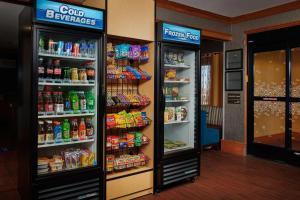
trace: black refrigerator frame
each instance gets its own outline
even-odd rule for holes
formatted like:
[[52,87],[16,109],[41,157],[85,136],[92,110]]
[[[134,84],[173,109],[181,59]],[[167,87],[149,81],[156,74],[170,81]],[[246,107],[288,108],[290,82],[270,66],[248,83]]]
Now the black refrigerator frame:
[[[200,143],[200,129],[200,115],[201,111],[200,104],[201,100],[200,89],[201,84],[200,45],[195,45],[172,41],[164,41],[162,37],[162,24],[165,22],[158,22],[156,25],[156,55],[155,78],[155,144],[155,154],[154,185],[154,192],[159,192],[164,189],[182,182],[189,180],[194,181],[196,177],[200,176],[200,158],[201,154]],[[195,80],[190,80],[195,82],[195,107],[194,141],[194,149],[185,150],[174,153],[168,155],[164,155],[164,118],[165,98],[163,93],[164,79],[164,52],[162,49],[166,47],[173,47],[179,49],[187,50],[195,52]],[[167,170],[180,178],[175,178],[167,183],[163,180]],[[182,169],[186,166],[186,170]],[[171,24],[178,25],[173,23]],[[195,28],[191,27],[187,27],[190,28]]]
[[[103,141],[104,137],[103,133],[104,121],[105,89],[104,85],[105,47],[106,35],[105,30],[106,14],[105,10],[92,8],[93,9],[102,11],[104,25],[103,31],[98,31],[85,28],[36,21],[34,8],[26,6],[19,16],[19,30],[18,87],[18,176],[18,189],[22,199],[50,199],[52,193],[57,193],[57,199],[65,199],[68,197],[68,189],[76,187],[86,191],[69,191],[73,195],[78,193],[78,197],[82,199],[91,199],[97,196],[97,199],[104,199],[105,190],[103,160]],[[96,39],[98,46],[98,56],[97,71],[98,75],[97,118],[97,166],[82,168],[45,175],[38,177],[37,174],[37,128],[38,116],[37,112],[38,72],[37,68],[38,48],[38,31],[42,31],[62,33],[68,35],[79,36]],[[98,195],[95,194],[95,188],[98,188]],[[58,198],[60,194],[66,195]],[[91,8],[86,6],[81,7]]]

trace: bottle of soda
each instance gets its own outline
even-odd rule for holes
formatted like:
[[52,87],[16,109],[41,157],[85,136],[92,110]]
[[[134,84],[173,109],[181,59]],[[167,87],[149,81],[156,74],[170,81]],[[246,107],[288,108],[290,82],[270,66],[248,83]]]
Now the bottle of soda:
[[79,99],[77,93],[75,91],[71,91],[70,94],[71,102],[73,111],[76,112],[80,111],[79,110]]
[[93,138],[94,133],[94,129],[91,118],[87,118],[86,121],[86,134],[88,138]]
[[54,124],[53,132],[54,134],[54,139],[56,143],[61,143],[63,141],[62,138],[62,127],[60,121],[54,121],[53,125]]
[[52,59],[49,59],[47,63],[46,76],[46,78],[50,79],[54,79],[53,78],[54,71],[52,63]]
[[71,128],[72,126],[71,135],[73,141],[77,141],[79,140],[78,129],[78,124],[77,119],[73,119],[71,122]]
[[68,119],[64,119],[63,124],[63,138],[64,142],[70,142],[70,124]]
[[39,42],[39,52],[44,52],[45,50],[45,45],[44,38],[42,37],[40,37]]
[[92,91],[88,91],[87,93],[86,91],[86,97],[87,109],[90,111],[94,111],[95,106],[95,102],[94,93],[93,95]]
[[62,95],[62,92],[53,92],[54,106],[54,108],[55,112],[59,114],[64,112],[64,103]]
[[86,140],[86,127],[85,123],[84,118],[81,118],[81,121],[79,127],[79,136],[80,140]]
[[42,92],[38,92],[38,112],[44,112],[45,111],[44,106],[44,102]]
[[45,76],[45,72],[44,59],[43,58],[39,58],[38,63],[38,77],[40,78],[44,78]]
[[62,73],[62,71],[60,65],[60,60],[58,59],[54,59],[53,62],[54,69],[54,73],[53,78],[56,79],[61,79]]
[[86,99],[83,91],[77,93],[79,93],[80,105],[80,107],[81,111],[85,111],[87,108]]
[[50,144],[54,142],[54,135],[53,131],[52,122],[51,120],[47,120],[46,123],[46,143]]
[[52,112],[54,111],[54,107],[53,102],[51,95],[51,92],[45,92],[44,99],[45,105],[44,103],[45,112]]
[[39,145],[44,144],[45,144],[45,137],[46,135],[44,125],[44,121],[39,121],[38,124],[39,124],[38,129],[38,143]]
[[66,111],[70,111],[72,109],[71,106],[70,94],[68,93],[65,94],[64,103],[64,110]]

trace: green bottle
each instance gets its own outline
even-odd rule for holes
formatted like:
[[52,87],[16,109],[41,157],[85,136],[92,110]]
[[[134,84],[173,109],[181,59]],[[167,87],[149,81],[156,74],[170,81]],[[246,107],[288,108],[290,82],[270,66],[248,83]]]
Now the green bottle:
[[94,95],[91,91],[87,91],[89,92],[86,92],[86,97],[87,109],[90,111],[94,111],[95,107],[95,99]]
[[68,120],[69,119],[64,119],[63,124],[63,138],[64,142],[70,142],[70,124]]
[[79,99],[77,93],[74,91],[70,91],[70,95],[72,107],[73,110],[76,114],[79,110]]

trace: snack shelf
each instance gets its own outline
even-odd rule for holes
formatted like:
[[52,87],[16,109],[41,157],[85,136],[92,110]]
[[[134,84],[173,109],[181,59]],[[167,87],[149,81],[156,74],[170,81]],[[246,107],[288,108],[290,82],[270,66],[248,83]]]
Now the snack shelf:
[[113,127],[108,127],[107,125],[106,129],[109,130],[115,130],[113,129],[118,130],[118,129],[120,130],[129,129],[144,128],[149,125],[151,124],[152,120],[151,121],[148,117],[146,118],[148,119],[144,120],[144,124],[139,126],[135,126],[135,125],[130,123],[118,124],[117,126]]
[[191,82],[189,81],[185,81],[177,80],[173,81],[175,80],[165,80],[164,83],[174,83],[187,84]]
[[52,83],[48,82],[39,82],[39,85],[44,86],[78,86],[83,87],[81,86],[89,87],[93,87],[96,85],[93,83],[56,83],[50,82]]
[[188,102],[191,100],[167,100],[164,102],[169,103],[177,103]]
[[164,64],[165,69],[166,68],[170,68],[183,69],[187,69],[191,68],[191,66],[178,64],[173,65],[171,64]]
[[55,118],[60,118],[75,117],[82,117],[89,116],[93,116],[96,114],[94,113],[79,113],[77,114],[70,114],[54,115],[44,115],[38,116],[38,119],[42,119]]
[[131,168],[127,169],[123,171],[117,171],[117,172],[115,171],[111,173],[108,173],[106,177],[107,180],[112,179],[113,179],[129,175],[130,174],[140,173],[140,172],[152,170],[152,168],[151,167],[143,166],[139,166],[141,167]]
[[70,145],[77,144],[86,143],[90,143],[96,141],[93,139],[88,139],[86,140],[72,141],[68,142],[64,142],[58,143],[48,144],[38,145],[38,148],[43,148],[52,147],[59,146]]
[[39,53],[38,56],[47,57],[55,58],[66,59],[78,60],[81,61],[79,60],[86,61],[94,61],[97,59],[95,58],[86,57],[72,56],[59,55],[53,54],[43,53]]
[[176,121],[164,122],[164,125],[177,124],[189,123],[190,122],[186,120],[184,121]]
[[164,153],[166,153],[166,154],[175,152],[184,150],[193,149],[193,148],[186,146],[182,147],[179,147],[171,149],[164,148]]

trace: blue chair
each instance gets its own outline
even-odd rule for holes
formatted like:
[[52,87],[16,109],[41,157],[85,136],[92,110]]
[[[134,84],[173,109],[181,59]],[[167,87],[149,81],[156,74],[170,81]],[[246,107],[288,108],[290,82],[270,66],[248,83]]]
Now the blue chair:
[[219,144],[220,142],[220,134],[218,129],[212,128],[208,128],[207,125],[207,113],[205,111],[201,111],[201,146],[203,146],[215,144]]

